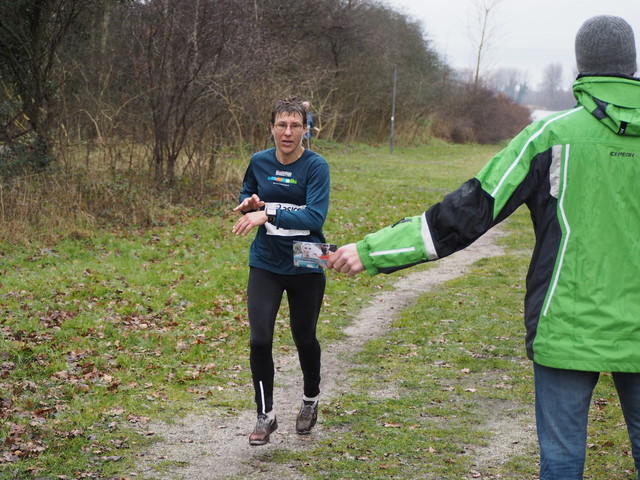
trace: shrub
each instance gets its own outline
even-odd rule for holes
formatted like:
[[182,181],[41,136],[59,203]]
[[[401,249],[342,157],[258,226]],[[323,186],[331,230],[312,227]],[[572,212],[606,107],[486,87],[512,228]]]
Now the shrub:
[[467,86],[458,89],[453,93],[447,106],[438,112],[433,128],[434,135],[456,143],[468,143],[495,144],[511,138],[531,122],[530,110],[526,107],[515,103],[507,97],[484,88],[474,89]]

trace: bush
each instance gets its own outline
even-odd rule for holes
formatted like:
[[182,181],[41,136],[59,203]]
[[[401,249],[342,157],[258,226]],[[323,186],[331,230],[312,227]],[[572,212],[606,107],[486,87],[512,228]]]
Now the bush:
[[447,107],[437,113],[432,132],[436,136],[457,143],[495,144],[511,138],[531,122],[530,112],[527,107],[517,104],[507,97],[484,88],[474,89],[468,86],[459,88],[457,92],[454,92]]
[[40,143],[35,141],[29,144],[0,145],[0,176],[6,178],[27,173],[41,170],[47,167],[53,159],[53,156],[46,151]]

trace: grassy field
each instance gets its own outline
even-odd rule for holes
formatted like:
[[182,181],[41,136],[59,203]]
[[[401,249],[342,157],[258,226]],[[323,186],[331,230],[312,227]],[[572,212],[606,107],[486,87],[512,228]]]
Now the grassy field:
[[[64,239],[53,245],[0,245],[0,478],[123,478],[135,465],[136,454],[149,442],[146,423],[201,408],[253,408],[248,365],[248,328],[244,301],[247,252],[251,238],[238,238],[230,233],[235,219],[229,204],[189,212],[179,224],[138,231],[94,232],[90,235]],[[506,256],[478,263],[471,274],[441,286],[396,320],[391,333],[367,345],[354,368],[347,393],[324,408],[323,422],[341,434],[302,452],[277,451],[264,459],[271,462],[297,461],[308,478],[336,479],[357,478],[474,478],[474,452],[489,444],[492,434],[484,424],[488,409],[499,412],[502,404],[533,419],[531,367],[524,357],[522,314],[523,283],[532,241],[527,213],[521,210],[507,223]],[[328,241],[342,245],[406,216],[417,214],[475,173],[498,148],[437,144],[388,152],[388,148],[318,145],[332,166],[332,203],[325,232]],[[633,464],[611,378],[605,375],[596,392],[590,431],[587,479],[633,479]],[[324,343],[343,337],[342,329],[376,290],[389,287],[397,276],[347,278],[330,272],[319,334]],[[537,474],[535,451],[492,467],[488,478],[535,479]],[[275,342],[284,349],[293,346],[287,328],[278,328]],[[432,477],[424,477],[426,463]]]

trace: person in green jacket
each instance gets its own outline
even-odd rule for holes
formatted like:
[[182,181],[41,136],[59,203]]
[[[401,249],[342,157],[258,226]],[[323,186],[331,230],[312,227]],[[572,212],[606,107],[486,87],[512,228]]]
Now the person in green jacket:
[[389,273],[424,262],[433,261],[463,249],[524,204],[529,208],[536,239],[527,277],[525,301],[526,352],[534,367],[536,418],[540,455],[540,480],[582,480],[585,460],[588,413],[593,390],[602,371],[612,373],[628,429],[636,468],[640,472],[640,194],[640,79],[633,77],[637,69],[635,42],[632,27],[620,17],[599,16],[588,19],[579,29],[574,43],[579,74],[572,88],[578,105],[530,124],[487,164],[479,173],[418,216],[407,217],[353,244],[343,246],[329,258],[328,267],[347,275]]

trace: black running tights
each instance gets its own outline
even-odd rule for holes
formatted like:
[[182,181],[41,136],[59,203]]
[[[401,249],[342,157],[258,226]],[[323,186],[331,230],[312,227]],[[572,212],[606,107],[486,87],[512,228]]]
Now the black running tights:
[[297,350],[304,381],[304,396],[313,397],[319,395],[321,349],[316,336],[317,323],[323,300],[326,282],[324,272],[294,275],[281,275],[251,266],[248,280],[247,301],[250,329],[250,362],[255,392],[255,398],[258,414],[270,412],[273,407],[274,363],[272,353],[272,348],[276,316],[280,307],[284,291],[286,290],[290,313],[290,327]]

